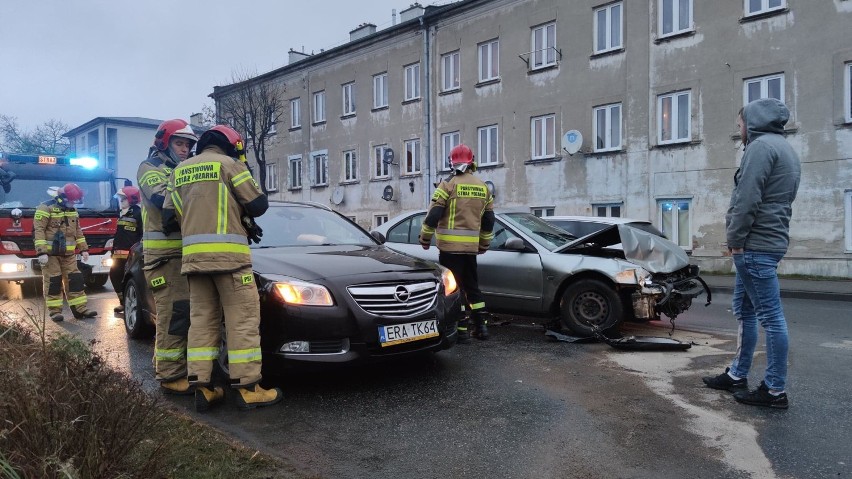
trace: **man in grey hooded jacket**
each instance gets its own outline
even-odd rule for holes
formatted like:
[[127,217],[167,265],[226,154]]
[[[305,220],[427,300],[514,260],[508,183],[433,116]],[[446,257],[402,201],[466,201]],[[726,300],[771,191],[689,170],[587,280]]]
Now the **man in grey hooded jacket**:
[[[787,326],[780,299],[777,268],[788,248],[792,204],[797,194],[801,173],[799,157],[782,135],[790,114],[787,107],[777,99],[768,98],[754,101],[746,105],[739,114],[738,124],[746,150],[734,178],[735,183],[726,217],[727,244],[733,257],[736,273],[733,301],[733,311],[739,322],[738,350],[730,368],[718,376],[703,378],[707,387],[732,391],[737,401],[746,404],[780,408],[788,408],[786,384],[788,344]],[[765,376],[758,389],[748,391],[747,380],[758,336],[758,320],[765,331],[767,364]]]

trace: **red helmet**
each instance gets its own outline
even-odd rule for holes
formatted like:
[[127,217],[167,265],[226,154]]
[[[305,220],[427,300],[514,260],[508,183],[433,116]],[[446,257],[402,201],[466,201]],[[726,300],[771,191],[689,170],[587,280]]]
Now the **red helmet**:
[[198,138],[193,131],[190,125],[185,121],[181,119],[173,119],[165,121],[159,126],[155,136],[154,147],[161,151],[166,151],[169,147],[172,137],[179,137],[187,139],[194,143],[198,141]]
[[452,166],[459,165],[473,165],[474,156],[472,150],[467,146],[463,144],[459,144],[452,149],[450,153],[450,162]]
[[59,194],[69,201],[73,202],[77,202],[81,201],[84,195],[83,191],[77,184],[71,183],[66,183],[58,192]]
[[203,133],[200,138],[196,149],[200,154],[208,145],[216,145],[223,149],[227,154],[241,158],[244,154],[244,144],[243,139],[239,133],[231,127],[224,125],[216,125]]
[[136,187],[130,186],[125,186],[118,191],[116,195],[126,197],[130,205],[134,205],[138,204],[141,200],[141,195],[140,190]]

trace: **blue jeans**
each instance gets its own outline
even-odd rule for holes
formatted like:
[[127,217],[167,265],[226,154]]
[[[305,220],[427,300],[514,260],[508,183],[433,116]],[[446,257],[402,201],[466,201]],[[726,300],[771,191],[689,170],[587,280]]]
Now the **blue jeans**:
[[784,254],[752,251],[747,250],[740,254],[734,254],[733,258],[736,271],[736,279],[733,296],[733,312],[739,323],[738,349],[730,368],[731,373],[742,378],[748,377],[758,337],[758,320],[765,331],[767,364],[764,381],[770,390],[784,391],[786,382],[788,349],[788,330],[780,299],[780,290],[777,275],[777,267]]

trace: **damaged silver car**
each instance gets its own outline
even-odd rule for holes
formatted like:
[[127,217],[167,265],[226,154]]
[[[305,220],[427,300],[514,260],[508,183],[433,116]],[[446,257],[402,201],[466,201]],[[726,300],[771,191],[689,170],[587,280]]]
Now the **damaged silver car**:
[[[615,225],[579,238],[527,212],[497,211],[494,238],[487,253],[478,256],[480,286],[485,295],[488,309],[493,313],[551,318],[573,334],[586,337],[598,331],[616,330],[624,320],[658,320],[663,315],[673,319],[689,308],[696,297],[705,293],[709,304],[711,292],[699,275],[699,268],[691,264],[684,250],[669,240],[627,225]],[[426,211],[421,211],[397,216],[371,232],[375,237],[392,249],[420,258],[438,261],[438,251],[434,246],[428,250],[421,249],[417,239]]]

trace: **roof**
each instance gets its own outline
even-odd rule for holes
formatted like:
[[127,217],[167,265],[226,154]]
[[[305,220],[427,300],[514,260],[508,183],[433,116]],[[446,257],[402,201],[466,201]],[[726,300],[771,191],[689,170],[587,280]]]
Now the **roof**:
[[100,124],[106,123],[134,127],[148,128],[154,130],[161,124],[163,120],[140,117],[97,117],[61,135],[69,138],[94,127]]

